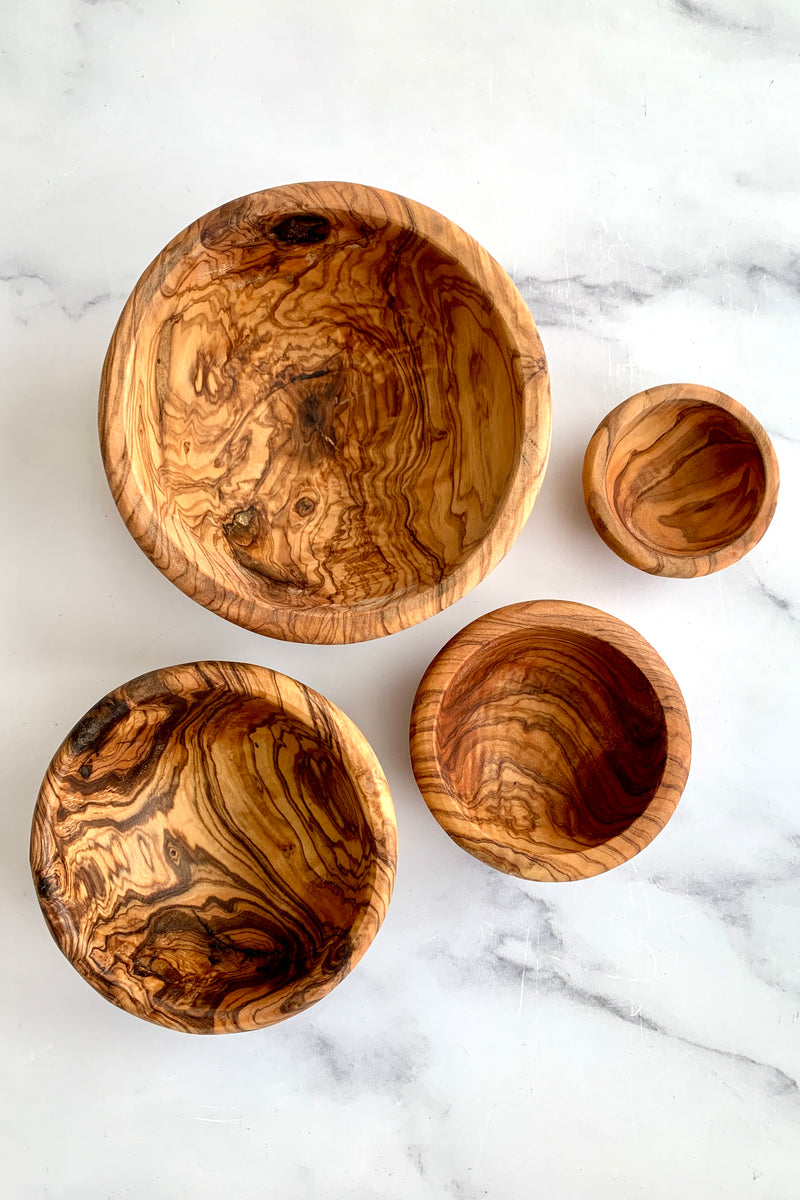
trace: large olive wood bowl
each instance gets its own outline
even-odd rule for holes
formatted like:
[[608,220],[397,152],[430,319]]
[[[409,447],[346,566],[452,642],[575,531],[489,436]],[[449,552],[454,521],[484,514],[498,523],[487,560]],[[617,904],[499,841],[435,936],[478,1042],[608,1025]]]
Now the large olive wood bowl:
[[70,962],[99,993],[129,1012],[164,1026],[195,1033],[222,1033],[268,1026],[304,1009],[326,995],[363,956],[383,920],[392,891],[397,853],[394,811],[385,778],[369,744],[348,718],[320,695],[275,671],[242,664],[204,662],[155,671],[118,688],[94,707],[64,741],[48,769],[36,804],[31,841],[31,864],[42,910],[53,937]]
[[479,619],[457,634],[436,657],[423,677],[414,702],[411,727],[411,755],[418,786],[437,821],[462,848],[493,867],[524,878],[545,881],[571,881],[597,875],[637,855],[660,831],[675,810],[688,774],[692,746],[687,712],[678,685],[658,653],[633,629],[606,613],[572,602],[538,601],[508,606]]
[[204,216],[178,235],[147,268],[125,306],[108,350],[101,385],[99,427],[105,467],[115,501],[131,533],[156,566],[186,594],[224,617],[260,633],[296,641],[330,643],[359,641],[394,632],[438,612],[478,583],[511,547],[530,511],[545,469],[550,438],[550,393],[545,357],[533,320],[509,277],[475,240],[435,211],[391,193],[353,184],[320,183],[286,186],[242,197]]
[[779,469],[773,446],[763,427],[743,405],[724,393],[700,385],[676,384],[650,388],[626,400],[603,419],[587,447],[583,472],[583,488],[587,510],[600,536],[623,560],[651,574],[687,578],[707,575],[737,562],[763,537],[776,508],[779,485]]

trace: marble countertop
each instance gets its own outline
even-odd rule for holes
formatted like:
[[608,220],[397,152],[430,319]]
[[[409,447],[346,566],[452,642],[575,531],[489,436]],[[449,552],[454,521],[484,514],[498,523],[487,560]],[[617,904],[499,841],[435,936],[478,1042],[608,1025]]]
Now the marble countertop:
[[[797,401],[800,312],[800,12],[796,0],[519,0],[263,3],[256,0],[7,0],[0,9],[5,181],[0,250],[2,385],[4,784],[0,865],[2,915],[0,1189],[7,1200],[214,1200],[231,1195],[355,1200],[669,1198],[800,1197],[800,818],[797,735],[800,706],[800,408]],[[513,276],[539,325],[553,376],[554,428],[551,462],[532,516],[508,557],[476,590],[436,618],[377,643],[335,648],[285,644],[242,631],[195,605],[156,572],[127,534],[107,491],[96,440],[96,394],[104,351],[124,298],[151,257],[193,217],[236,195],[288,181],[329,178],[362,181],[409,195],[448,215],[479,239]],[[111,687],[157,665],[216,657],[264,663],[303,680],[336,701],[366,733],[385,767],[397,809],[401,852],[395,895],[384,927],[360,967],[316,1008],[262,1033],[197,1040],[144,1024],[105,1003],[58,954],[41,919],[26,863],[30,815],[48,758],[77,718]],[[685,693],[695,738],[692,774],[675,818],[631,863],[582,884],[540,885],[507,878],[465,855],[440,831],[415,788],[406,741],[411,698],[428,660],[466,622],[506,602],[539,597],[574,599],[603,608],[635,626],[666,659]],[[742,563],[700,581],[653,579],[620,562],[597,537],[581,502],[580,468],[585,445],[602,415],[635,390],[678,379],[712,385],[743,401],[769,430],[781,464],[782,495],[769,533]]]

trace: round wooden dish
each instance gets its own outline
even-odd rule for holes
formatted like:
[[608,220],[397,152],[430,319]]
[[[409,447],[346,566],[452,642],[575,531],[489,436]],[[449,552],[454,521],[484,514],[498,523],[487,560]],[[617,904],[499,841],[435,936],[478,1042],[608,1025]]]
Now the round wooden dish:
[[604,612],[572,602],[538,601],[507,606],[477,620],[456,635],[435,658],[423,677],[414,702],[411,727],[411,755],[418,786],[437,821],[462,848],[493,867],[524,878],[545,881],[575,880],[597,875],[633,857],[659,833],[675,810],[689,771],[691,740],[687,712],[678,686],[662,659],[636,631]]
[[681,577],[703,576],[733,564],[745,555],[765,534],[775,510],[779,485],[778,463],[769,436],[748,410],[726,394],[700,385],[676,384],[646,389],[622,403],[602,421],[587,447],[582,475],[586,506],[597,531],[609,547],[628,563],[654,575]]
[[393,885],[396,855],[395,815],[385,778],[368,743],[348,718],[319,694],[276,672],[251,665],[205,662],[158,670],[118,688],[95,706],[66,738],[48,769],[36,804],[31,841],[31,866],[45,920],[62,952],[93,987],[128,1012],[171,1028],[196,1033],[234,1032],[268,1026],[304,1009],[328,993],[363,956],[384,918]]
[[542,346],[529,312],[507,275],[473,239],[438,213],[392,193],[353,184],[319,183],[281,187],[245,196],[202,217],[177,236],[145,271],[123,310],[106,357],[101,387],[99,425],[104,461],[113,496],[131,533],[158,568],[191,598],[248,629],[290,640],[325,643],[354,642],[392,633],[440,611],[477,584],[511,547],[533,505],[547,461],[550,432],[549,379]]

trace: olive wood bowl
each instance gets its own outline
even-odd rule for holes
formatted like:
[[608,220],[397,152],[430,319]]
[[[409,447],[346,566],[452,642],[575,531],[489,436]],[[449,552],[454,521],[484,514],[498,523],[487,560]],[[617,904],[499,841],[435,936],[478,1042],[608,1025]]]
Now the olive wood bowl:
[[685,578],[706,575],[737,562],[763,537],[775,512],[779,485],[779,469],[773,446],[764,429],[746,408],[726,394],[700,385],[678,384],[650,388],[628,399],[604,418],[589,443],[584,460],[583,489],[587,510],[601,538],[626,562],[652,574]]
[[687,778],[692,748],[686,707],[676,681],[658,654],[634,629],[602,611],[572,602],[537,601],[504,607],[473,622],[453,638],[434,659],[422,679],[413,706],[410,741],[413,769],[421,792],[436,820],[458,845],[492,867],[523,878],[544,881],[569,881],[595,876],[632,858],[660,832],[676,808]]
[[396,856],[395,812],[382,770],[365,738],[345,715],[319,694],[272,670],[243,664],[204,662],[158,670],[123,685],[99,702],[76,726],[58,750],[44,778],[34,814],[31,842],[32,872],[47,925],[60,949],[83,977],[107,999],[131,1013],[161,1025],[195,1034],[232,1032],[268,1026],[305,1009],[327,994],[363,956],[384,918],[393,887]]
[[105,469],[116,504],[134,538],[156,566],[186,594],[227,619],[263,634],[295,641],[327,643],[355,642],[395,632],[440,611],[476,585],[509,550],[530,512],[546,466],[550,436],[549,378],[542,346],[531,315],[509,277],[475,240],[444,217],[401,196],[355,184],[317,183],[280,187],[245,196],[203,216],[178,235],[147,268],[125,306],[107,352],[101,384],[99,426]]

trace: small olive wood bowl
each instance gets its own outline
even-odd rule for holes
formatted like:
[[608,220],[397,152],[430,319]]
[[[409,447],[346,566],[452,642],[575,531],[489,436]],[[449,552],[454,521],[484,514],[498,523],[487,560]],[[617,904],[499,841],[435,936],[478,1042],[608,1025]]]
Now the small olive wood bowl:
[[440,611],[477,584],[510,549],[531,509],[546,465],[550,436],[549,376],[541,343],[529,311],[508,276],[474,239],[435,211],[391,193],[353,184],[319,183],[281,187],[242,197],[200,218],[175,238],[144,272],[122,312],[106,357],[100,392],[99,429],[105,468],[116,504],[134,538],[159,569],[188,595],[215,612],[254,631],[290,640],[325,643],[355,642],[392,633]]
[[542,881],[569,881],[595,876],[632,858],[660,832],[676,808],[688,774],[692,746],[687,711],[678,685],[662,659],[636,631],[604,612],[572,602],[537,601],[508,606],[478,619],[455,636],[434,659],[422,679],[413,706],[410,743],[414,773],[423,796],[437,821],[457,844],[490,866],[520,877]]
[[726,394],[700,385],[676,384],[647,389],[625,401],[604,418],[589,443],[584,460],[583,489],[587,510],[600,536],[624,561],[651,574],[686,578],[710,574],[740,560],[764,536],[775,510],[779,486],[779,469],[773,446],[764,429],[748,410]]
[[79,973],[106,998],[129,1012],[163,1026],[194,1033],[224,1033],[268,1026],[303,1010],[327,994],[362,957],[382,923],[391,896],[396,863],[396,826],[389,790],[375,754],[352,722],[321,695],[274,671],[248,665],[207,661],[155,671],[120,687],[98,703],[67,737],[48,768],[36,805],[31,838],[31,865],[42,910],[55,941]]

